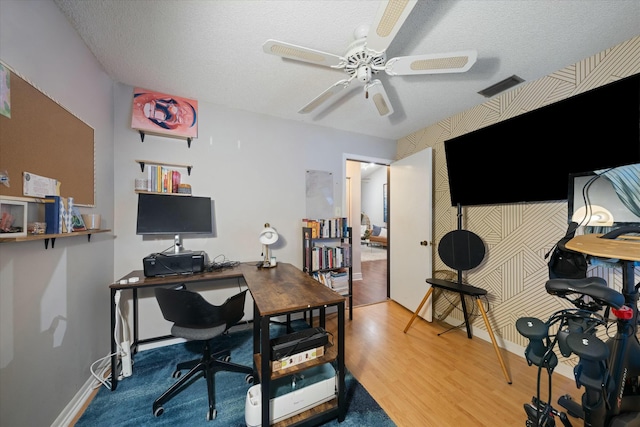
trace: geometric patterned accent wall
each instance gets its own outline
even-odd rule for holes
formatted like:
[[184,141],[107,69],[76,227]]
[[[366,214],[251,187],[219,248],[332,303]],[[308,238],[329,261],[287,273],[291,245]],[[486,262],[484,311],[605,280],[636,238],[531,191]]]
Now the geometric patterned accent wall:
[[[494,333],[505,340],[525,347],[526,341],[515,331],[515,322],[520,316],[533,316],[545,320],[553,311],[565,307],[562,300],[545,293],[544,284],[548,277],[545,255],[564,234],[567,226],[567,202],[549,202],[467,207],[462,209],[463,227],[479,235],[487,245],[487,254],[482,265],[467,274],[465,282],[487,289],[489,298],[489,317]],[[640,73],[640,35],[538,80],[525,83],[482,104],[406,136],[397,142],[397,160],[429,147],[433,148],[434,165],[434,241],[437,245],[444,234],[457,228],[457,209],[451,207],[444,149],[444,141],[632,75]],[[588,274],[604,277],[615,289],[621,289],[621,275],[618,269],[598,267],[590,269]],[[433,264],[434,270],[449,269],[440,260],[435,250]],[[448,303],[437,299],[434,314],[447,310]],[[476,316],[473,327],[485,329],[484,322]],[[462,313],[455,309],[450,315],[462,320]],[[527,150],[536,148],[523,146],[521,152],[525,156]],[[636,269],[636,277],[640,277],[640,269]],[[580,141],[566,141],[573,144]]]

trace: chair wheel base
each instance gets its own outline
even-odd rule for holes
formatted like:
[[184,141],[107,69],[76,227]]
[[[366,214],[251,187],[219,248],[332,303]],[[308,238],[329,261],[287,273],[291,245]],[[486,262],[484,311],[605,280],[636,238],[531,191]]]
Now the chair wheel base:
[[157,417],[161,416],[164,412],[164,408],[161,406],[157,407],[154,407],[153,413],[155,417]]
[[209,410],[207,414],[207,421],[211,421],[215,419],[217,415],[217,410],[215,409],[209,409]]

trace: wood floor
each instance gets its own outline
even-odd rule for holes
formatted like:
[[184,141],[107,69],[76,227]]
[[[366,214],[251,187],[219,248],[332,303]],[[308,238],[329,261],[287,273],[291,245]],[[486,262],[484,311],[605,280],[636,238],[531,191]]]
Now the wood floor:
[[[513,384],[508,384],[491,343],[478,338],[468,339],[465,331],[455,330],[441,336],[436,335],[447,329],[449,325],[417,319],[405,335],[403,331],[413,313],[393,301],[386,302],[356,307],[351,321],[347,320],[345,328],[346,364],[348,370],[354,375],[398,426],[525,426],[526,417],[522,406],[536,394],[537,368],[528,366],[524,358],[502,349],[502,355]],[[553,374],[553,404],[561,394],[569,394],[575,399],[581,395],[574,381],[558,374]],[[548,382],[543,381],[541,388],[542,400],[547,400]],[[327,330],[335,329],[335,314],[327,323]],[[576,419],[569,417],[574,426],[580,425]]]
[[380,302],[387,300],[387,259],[381,260],[362,262],[361,268],[363,280],[353,281],[353,305],[357,306]]

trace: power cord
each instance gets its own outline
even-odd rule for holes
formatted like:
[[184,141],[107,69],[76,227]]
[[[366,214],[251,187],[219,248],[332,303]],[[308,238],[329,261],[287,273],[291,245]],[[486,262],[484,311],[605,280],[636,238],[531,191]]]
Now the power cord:
[[105,375],[109,367],[108,364],[103,367],[100,373],[95,373],[95,366],[99,363],[110,358],[114,355],[118,354],[117,352],[115,353],[109,354],[97,360],[90,365],[90,370],[91,374],[96,380],[100,384],[96,384],[93,388],[98,388],[101,384],[109,390],[111,390],[111,382],[106,378],[110,378]]
[[238,261],[232,261],[227,259],[225,255],[221,254],[213,258],[213,260],[208,264],[207,268],[208,272],[221,270],[238,266],[241,263]]
[[[117,290],[114,298],[115,310],[116,314],[115,319],[115,326],[113,332],[113,339],[116,344],[116,351],[101,358],[92,363],[90,367],[90,371],[92,375],[97,381],[108,389],[111,389],[111,382],[105,378],[105,373],[109,365],[105,365],[100,373],[95,373],[95,366],[99,363],[114,356],[119,356],[122,362],[124,357],[128,356],[130,359],[130,349],[124,350],[118,335],[118,332],[122,326],[123,335],[128,335],[128,331],[123,327],[123,317],[120,308],[121,290]],[[121,380],[125,376],[124,372],[118,375],[118,380]],[[111,372],[111,377],[118,374],[115,372]],[[130,376],[130,368],[128,373]]]
[[[119,380],[132,375],[132,367],[133,361],[131,355],[129,335],[120,306],[121,294],[121,290],[117,290],[115,296],[116,323],[113,333],[113,338],[116,345],[116,355],[120,356],[121,367],[121,371],[118,375]],[[122,337],[117,336],[119,331],[122,331]],[[113,375],[117,374],[112,372]]]

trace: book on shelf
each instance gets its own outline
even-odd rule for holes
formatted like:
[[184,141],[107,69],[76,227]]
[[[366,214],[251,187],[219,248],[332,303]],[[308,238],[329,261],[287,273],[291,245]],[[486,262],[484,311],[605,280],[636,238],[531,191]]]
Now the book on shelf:
[[348,219],[345,217],[334,217],[336,218],[320,219],[302,219],[302,226],[306,228],[311,228],[312,232],[311,239],[326,238],[339,238],[348,237],[347,227],[348,229]]
[[71,233],[71,219],[68,201],[69,198],[61,197],[62,203],[61,207],[62,223],[61,233]]
[[340,270],[338,271],[317,271],[312,274],[312,277],[319,282],[328,287],[339,293],[342,293],[348,291],[349,285],[349,278],[347,270]]
[[46,234],[58,234],[62,233],[63,221],[62,211],[64,208],[62,198],[56,195],[47,195],[45,198],[45,212]]
[[77,206],[73,205],[70,209],[70,219],[72,231],[83,231],[87,230],[86,226],[79,210]]
[[312,256],[312,265],[315,267],[314,270],[339,268],[348,267],[351,265],[351,249],[349,245],[345,244],[346,245],[334,246],[319,245],[313,247]]
[[147,191],[161,193],[178,193],[178,189],[181,183],[181,172],[177,170],[174,170],[164,166],[156,165],[149,165],[147,174],[148,184]]

